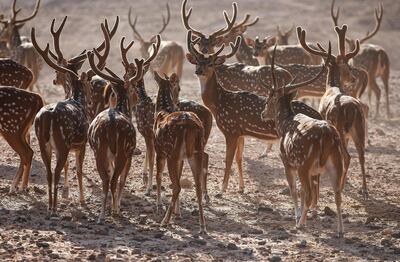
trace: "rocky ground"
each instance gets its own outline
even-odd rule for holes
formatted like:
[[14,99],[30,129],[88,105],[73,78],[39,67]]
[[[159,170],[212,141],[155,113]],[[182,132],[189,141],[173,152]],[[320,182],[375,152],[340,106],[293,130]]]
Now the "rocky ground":
[[[215,124],[206,148],[211,156],[209,184],[211,203],[205,208],[208,236],[198,236],[198,210],[193,187],[181,191],[182,218],[174,220],[169,228],[159,228],[163,214],[155,211],[155,190],[151,196],[144,196],[141,173],[144,154],[135,156],[123,194],[121,216],[115,217],[108,214],[105,223],[99,226],[96,222],[100,208],[101,189],[92,151],[88,148],[84,165],[85,207],[79,204],[73,156],[70,156],[70,199],[60,199],[58,219],[46,219],[47,201],[47,184],[36,137],[32,131],[32,144],[35,154],[28,193],[8,196],[9,187],[18,166],[18,157],[2,139],[0,143],[0,215],[0,260],[99,260],[172,260],[176,261],[205,260],[225,261],[240,260],[400,260],[400,174],[399,115],[400,71],[395,70],[398,63],[394,61],[390,81],[390,95],[391,107],[394,117],[387,121],[384,109],[379,120],[370,120],[369,135],[372,145],[367,148],[366,163],[370,200],[364,201],[359,192],[361,185],[361,176],[355,149],[350,144],[350,152],[353,158],[343,196],[345,236],[342,240],[335,237],[336,225],[334,197],[328,180],[322,177],[320,208],[316,218],[309,217],[308,226],[301,230],[295,228],[293,209],[281,163],[276,146],[266,158],[258,158],[266,145],[255,139],[247,138],[244,155],[245,190],[243,194],[238,193],[238,179],[235,166],[227,194],[220,198],[219,193],[223,175],[225,149],[223,137]],[[127,1],[114,1],[111,5],[114,9],[100,9],[107,1],[93,1],[94,8],[98,13],[87,12],[87,16],[77,17],[90,7],[92,1],[44,1],[43,11],[35,22],[40,28],[42,39],[46,39],[50,17],[71,14],[71,25],[91,17],[90,21],[75,31],[73,26],[66,27],[64,49],[69,53],[89,45],[78,39],[78,31],[88,30],[84,38],[100,36],[99,30],[89,29],[90,24],[97,24],[102,16],[120,13],[125,16]],[[310,1],[295,5],[298,1],[290,0],[280,4],[284,8],[297,6],[310,13],[316,8],[328,12],[323,25],[314,23],[290,9],[284,9],[292,15],[291,20],[299,19],[320,33],[324,26],[330,26],[328,5],[327,1],[319,1],[313,8]],[[200,101],[198,82],[193,75],[193,67],[186,63],[182,89],[182,97]],[[63,97],[61,89],[50,85],[54,72],[45,67],[40,83],[47,101],[57,101]],[[167,38],[179,37],[183,43],[184,33],[179,21],[178,1],[170,1],[173,8],[173,22]],[[352,19],[361,33],[369,23],[357,23],[356,17],[349,17],[349,9],[362,1],[347,1],[343,19]],[[265,2],[261,6],[276,16],[276,22],[292,23],[285,20],[285,13]],[[239,0],[239,7],[267,19],[255,4],[259,1],[251,1],[252,5]],[[166,206],[170,199],[169,179],[166,174],[163,178],[163,202]],[[382,34],[398,43],[399,38],[394,38],[391,34],[399,34],[385,21]],[[400,6],[392,1],[384,1],[390,15]],[[135,7],[139,10],[152,7],[147,1],[135,1]],[[191,4],[204,11],[210,1],[195,2]],[[222,8],[229,8],[229,0],[216,4],[219,16]],[[375,1],[364,1],[372,4],[364,7],[359,13],[369,13]],[[206,23],[198,14],[194,23],[206,28]],[[150,94],[155,92],[153,80],[146,78]],[[138,148],[145,151],[144,140],[138,134]],[[157,30],[159,21],[142,26]],[[387,21],[399,26],[396,16],[389,17]],[[185,167],[183,175],[192,181],[189,169]],[[115,49],[112,58],[117,59],[120,52]],[[129,32],[124,18],[123,31]],[[394,54],[398,55],[392,46],[388,46]],[[215,27],[214,20],[210,18],[210,23]],[[110,65],[116,67],[120,64],[116,62]],[[324,16],[318,12],[316,17]],[[143,16],[143,21],[150,21]]]

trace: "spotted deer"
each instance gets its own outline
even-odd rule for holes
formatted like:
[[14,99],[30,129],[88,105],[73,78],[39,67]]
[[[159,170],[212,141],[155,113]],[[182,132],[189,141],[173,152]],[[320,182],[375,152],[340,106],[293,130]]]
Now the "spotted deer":
[[[278,138],[273,120],[264,122],[261,118],[261,113],[266,104],[266,98],[247,91],[230,91],[223,87],[217,79],[217,68],[224,63],[226,59],[232,56],[238,48],[240,43],[240,38],[237,38],[236,43],[231,45],[231,51],[229,54],[218,56],[224,50],[224,44],[216,53],[206,56],[195,49],[194,46],[198,40],[192,41],[192,34],[190,30],[188,33],[187,42],[189,53],[186,55],[189,62],[196,65],[195,73],[199,79],[201,90],[202,99],[205,106],[210,109],[216,121],[218,127],[225,137],[226,145],[226,155],[224,180],[222,187],[222,193],[226,192],[230,175],[233,159],[236,152],[236,161],[238,166],[239,176],[239,191],[244,192],[244,184],[242,166],[242,158],[244,143],[244,137],[249,136],[268,141],[276,141]],[[307,112],[309,107],[300,102],[296,102],[300,111]]]
[[33,75],[31,71],[25,66],[18,63],[11,59],[7,58],[0,58],[0,85],[5,86],[13,86],[22,89],[27,89],[31,84],[33,80]]
[[[57,209],[57,198],[58,186],[62,169],[66,166],[67,159],[70,151],[75,151],[80,200],[81,205],[85,203],[82,180],[84,175],[82,170],[85,152],[89,122],[87,114],[87,105],[86,100],[90,95],[90,89],[88,86],[87,72],[82,72],[80,76],[73,71],[59,64],[50,57],[49,52],[49,43],[43,50],[39,45],[36,40],[35,28],[32,28],[31,33],[32,42],[38,52],[47,64],[58,72],[69,74],[71,81],[72,93],[71,97],[62,101],[47,105],[40,110],[36,116],[35,121],[35,131],[38,141],[42,157],[47,173],[48,190],[49,200],[48,216],[55,216]],[[56,155],[56,165],[53,174],[51,168],[51,164],[52,150]],[[106,27],[102,24],[103,35],[107,33]],[[86,59],[86,56],[81,56],[82,61]]]
[[[339,54],[336,56],[331,55],[318,43],[319,50],[314,49],[306,43],[306,31],[299,27],[297,29],[298,38],[300,43],[306,51],[324,58],[330,57],[328,67],[328,73],[326,85],[326,93],[322,96],[319,108],[320,113],[326,120],[337,128],[342,142],[345,148],[347,148],[348,141],[351,137],[355,145],[358,154],[362,177],[362,192],[364,199],[368,198],[365,168],[365,123],[366,123],[363,111],[363,107],[359,100],[344,94],[341,85],[342,79],[349,79],[354,78],[351,71],[348,61],[357,55],[360,49],[360,44],[357,39],[356,46],[351,52],[346,53],[345,44],[347,25],[340,27],[334,27],[338,37]],[[344,157],[345,171],[347,172],[350,161],[350,157],[345,149],[343,153]]]
[[[94,152],[97,168],[102,181],[103,194],[101,211],[99,218],[99,222],[104,221],[107,197],[109,189],[111,190],[112,200],[112,211],[119,215],[121,196],[131,164],[133,153],[136,146],[136,132],[131,120],[131,116],[132,106],[130,102],[130,87],[136,85],[138,81],[142,79],[143,75],[143,60],[135,59],[136,68],[136,72],[132,77],[121,79],[117,75],[107,68],[108,74],[103,73],[96,65],[94,61],[94,53],[102,59],[94,48],[93,52],[89,52],[88,55],[90,66],[97,75],[107,80],[111,83],[111,87],[116,95],[116,106],[103,111],[94,119],[90,125],[88,134],[90,146]],[[106,36],[106,43],[110,41],[109,35]],[[123,47],[124,38],[121,38],[121,47]],[[132,40],[129,48],[134,44]]]
[[[311,55],[304,51],[300,45],[279,45],[276,49],[276,61],[278,65],[297,64],[316,65],[321,64],[320,58]],[[258,61],[260,65],[264,65],[269,64],[270,59],[270,55],[274,49],[274,46],[277,41],[275,37],[266,37],[261,41],[257,36],[256,39],[246,38],[246,44],[253,48],[253,55]]]
[[[365,43],[370,39],[378,32],[381,24],[383,13],[383,5],[381,4],[379,9],[375,9],[375,20],[376,22],[375,27],[372,32],[367,32],[365,37],[359,40],[360,44],[360,52],[349,62],[352,66],[366,70],[368,74],[368,93],[369,105],[371,105],[371,96],[374,92],[376,99],[375,118],[379,117],[379,111],[381,91],[376,81],[376,78],[381,78],[385,91],[386,105],[387,117],[391,118],[389,99],[389,87],[390,65],[389,56],[383,47],[377,45]],[[337,26],[340,12],[340,9],[338,8],[335,15],[334,8],[335,1],[333,0],[331,7],[331,15],[334,25]],[[356,40],[346,37],[346,41],[350,49],[354,49],[356,45]]]
[[[85,61],[86,54],[86,50],[71,59],[65,59],[60,48],[60,36],[65,24],[67,18],[66,16],[57,30],[54,29],[54,19],[51,25],[51,33],[53,37],[53,42],[56,55],[50,49],[49,52],[53,59],[57,61],[58,65],[62,66],[76,73],[77,74]],[[92,70],[87,70],[87,79],[90,83],[89,87],[91,88],[91,95],[90,99],[87,99],[87,107],[89,118],[92,119],[100,112],[104,110],[106,106],[104,102],[103,94],[105,87],[108,83],[102,79],[94,77],[96,76]],[[53,80],[53,84],[63,86],[66,99],[71,97],[72,85],[72,80],[70,75],[71,74],[57,71],[55,79]],[[106,42],[104,42],[95,49],[99,52],[105,49],[105,53],[102,57],[103,59],[99,61],[99,67],[105,67],[105,59],[108,55],[110,48]],[[111,30],[109,29],[108,20],[104,20],[104,26],[110,35],[110,39],[112,39],[116,32],[119,24],[119,18],[117,15],[114,25]],[[102,99],[99,99],[99,92],[101,92]]]
[[[146,188],[145,195],[150,195],[152,188],[155,152],[154,149],[154,130],[153,132],[154,121],[155,105],[151,98],[147,93],[145,87],[144,79],[139,79],[138,81],[133,87],[130,94],[130,98],[134,107],[134,112],[137,123],[138,130],[145,140],[146,148],[145,160],[143,166],[143,183]],[[125,69],[124,79],[126,81],[135,75],[137,69],[136,64],[130,62],[127,56],[127,54],[132,45],[132,43],[126,47],[124,45],[124,40],[122,40],[120,48],[122,57],[122,62]],[[143,65],[145,73],[150,66],[152,61],[156,58],[160,48],[161,43],[161,39],[160,35],[156,35],[156,43],[152,43],[152,51],[150,55]]]
[[[187,30],[191,30],[195,36],[200,38],[198,45],[200,51],[205,54],[209,54],[213,53],[215,48],[223,44],[227,45],[231,42],[234,42],[236,37],[240,35],[243,39],[243,34],[246,32],[248,27],[252,26],[258,22],[259,18],[257,16],[251,23],[247,23],[250,18],[250,14],[246,14],[245,18],[239,23],[235,24],[237,13],[237,4],[233,2],[233,14],[232,19],[228,18],[226,11],[224,11],[224,15],[225,19],[227,25],[226,28],[222,28],[215,31],[208,36],[205,35],[199,31],[192,28],[189,24],[189,19],[192,11],[191,7],[187,13],[186,8],[187,0],[184,0],[182,4],[181,12],[183,24]],[[250,47],[246,45],[245,41],[241,41],[241,45],[235,55],[238,61],[245,64],[250,65],[257,66],[258,62],[252,55],[252,51]]]
[[[277,128],[277,132],[280,138],[280,156],[284,166],[285,173],[288,183],[291,196],[294,204],[297,227],[304,227],[306,224],[308,208],[316,207],[318,199],[319,181],[315,184],[315,179],[321,175],[329,177],[332,183],[337,210],[337,218],[338,222],[337,230],[340,237],[343,237],[343,228],[341,202],[342,202],[341,193],[343,189],[345,178],[342,147],[339,135],[335,127],[326,121],[313,119],[303,114],[298,114],[294,112],[290,102],[296,97],[296,92],[304,83],[296,83],[292,82],[283,86],[279,86],[274,75],[274,52],[271,61],[273,83],[273,87],[268,99],[266,106],[261,117],[267,121],[273,120]],[[301,208],[298,209],[297,193],[296,188],[296,178],[298,175],[301,183]],[[324,68],[322,66],[317,77],[323,72]],[[330,47],[327,56],[330,57],[331,50]]]
[[[199,118],[203,126],[204,130],[204,146],[206,146],[211,132],[213,121],[213,117],[211,111],[207,107],[200,104],[192,100],[180,99],[179,98],[181,88],[179,79],[178,75],[174,73],[166,79],[170,81],[171,93],[172,100],[176,107],[178,111],[192,112]],[[203,157],[203,192],[204,200],[209,204],[209,199],[207,187],[207,182],[209,162],[209,157],[208,153],[204,152]],[[180,173],[182,173],[182,169],[183,165],[181,163],[181,168]]]
[[[195,29],[189,25],[189,19],[192,12],[192,7],[186,13],[186,8],[187,0],[182,1],[181,14],[184,27],[188,30],[193,31],[193,37],[199,38],[196,44],[201,52],[205,54],[210,54],[214,52],[214,48],[221,45],[224,39],[222,36],[228,33],[228,35],[230,31],[234,26],[236,21],[237,13],[237,3],[232,3],[233,12],[232,19],[229,19],[227,12],[224,9],[223,13],[225,21],[227,26],[219,29],[207,36],[198,30]],[[239,26],[237,29],[241,28]],[[245,22],[247,22],[248,18]]]
[[[29,175],[34,152],[33,151],[30,145],[30,130],[36,114],[43,106],[43,101],[40,95],[13,87],[1,85],[0,88],[0,109],[1,113],[0,122],[0,134],[20,157],[20,162],[19,167],[8,192],[15,193],[18,186],[20,191],[27,189],[29,180]],[[19,185],[21,179],[22,177],[22,183]]]
[[157,200],[157,207],[161,206],[161,176],[166,163],[169,175],[172,185],[172,196],[170,204],[161,223],[162,226],[168,226],[173,210],[179,216],[176,207],[179,207],[178,199],[181,188],[180,184],[181,168],[184,159],[187,159],[194,177],[196,193],[199,211],[200,230],[200,234],[206,234],[206,227],[203,210],[202,199],[202,180],[203,176],[202,167],[204,151],[204,128],[199,118],[193,112],[177,111],[171,96],[171,85],[169,81],[160,77],[155,71],[154,78],[158,85],[158,91],[156,105],[156,117],[154,126],[155,138],[156,162]]
[[33,11],[31,15],[25,18],[17,19],[17,16],[22,9],[16,9],[16,0],[13,0],[11,11],[11,17],[8,19],[1,19],[0,21],[4,26],[4,27],[0,34],[0,42],[6,42],[12,59],[30,69],[33,75],[33,79],[30,86],[29,86],[28,90],[32,91],[35,86],[39,93],[41,92],[37,84],[37,81],[41,67],[41,61],[39,56],[35,50],[31,42],[27,41],[23,41],[23,37],[20,36],[19,31],[24,25],[27,22],[33,19],[37,15],[39,8],[41,0],[37,0]]
[[[155,60],[151,63],[150,69],[152,72],[156,71],[162,74],[170,74],[174,72],[178,74],[181,78],[182,74],[184,57],[184,51],[182,47],[177,43],[173,41],[162,41],[161,44],[160,49]],[[162,34],[166,28],[170,21],[170,11],[168,3],[167,6],[167,18],[163,17],[163,25],[160,31],[155,35],[147,41],[140,35],[136,27],[138,17],[137,15],[132,23],[131,15],[132,9],[130,8],[128,13],[129,23],[132,30],[134,38],[139,41],[141,54],[144,58],[150,56],[151,48],[152,44],[155,43],[157,36]]]
[[275,41],[274,41],[276,45],[289,45],[289,41],[288,40],[289,38],[292,34],[294,30],[295,26],[293,25],[287,30],[283,32],[282,31],[280,28],[279,24],[276,29],[277,34],[276,35],[274,38],[275,38]]

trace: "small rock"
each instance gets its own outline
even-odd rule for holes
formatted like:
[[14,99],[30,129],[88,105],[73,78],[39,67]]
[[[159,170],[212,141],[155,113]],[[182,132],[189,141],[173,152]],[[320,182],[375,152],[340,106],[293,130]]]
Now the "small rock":
[[139,224],[141,225],[145,225],[147,221],[147,216],[148,215],[143,214],[139,215]]
[[40,248],[49,248],[49,243],[45,242],[37,242],[36,245]]
[[222,196],[222,193],[217,193],[215,196],[215,198],[222,198],[223,194]]
[[336,213],[330,208],[326,206],[324,209],[324,215],[327,216],[335,217],[336,215]]
[[281,257],[277,255],[274,255],[270,257],[269,260],[269,261],[274,262],[278,262],[282,261]]
[[380,135],[381,136],[385,136],[385,133],[382,129],[378,128],[376,130],[376,134]]
[[400,229],[399,231],[392,233],[392,237],[395,238],[400,239]]
[[155,239],[156,238],[159,239],[163,237],[164,236],[164,232],[161,231],[154,234]]
[[206,245],[207,242],[203,239],[195,239],[191,241],[189,241],[198,245]]
[[263,234],[263,230],[254,228],[248,230],[248,234],[255,234],[256,235]]
[[388,247],[393,245],[392,241],[391,240],[387,238],[383,238],[381,241],[381,245],[383,246],[387,246]]
[[262,205],[261,204],[258,208],[258,212],[272,212],[273,210],[274,209],[268,206]]
[[90,254],[87,258],[88,260],[92,261],[96,259],[96,255],[97,254],[94,253]]
[[299,248],[303,248],[307,247],[307,241],[305,240],[301,240],[300,242],[295,245]]
[[56,253],[50,253],[49,256],[51,259],[60,259],[60,255]]
[[365,220],[364,224],[369,224],[375,221],[376,219],[376,218],[372,216],[368,216],[370,217],[367,217],[366,222]]
[[144,212],[147,213],[153,213],[153,207],[151,206],[145,206],[143,209]]
[[238,248],[238,246],[236,244],[232,243],[228,243],[227,248],[230,250],[237,250]]
[[42,189],[37,186],[33,186],[33,191],[38,194],[45,194],[46,192],[46,191]]
[[199,211],[196,209],[194,209],[191,213],[192,216],[198,216],[199,215]]
[[266,244],[266,240],[262,240],[258,242],[258,245],[265,245]]
[[280,191],[280,194],[283,195],[288,195],[289,196],[290,195],[290,191],[288,187],[286,187]]

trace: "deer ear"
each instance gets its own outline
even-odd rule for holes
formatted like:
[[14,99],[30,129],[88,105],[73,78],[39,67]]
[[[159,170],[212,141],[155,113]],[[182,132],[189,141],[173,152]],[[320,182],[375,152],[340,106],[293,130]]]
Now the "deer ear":
[[249,38],[245,38],[245,41],[248,46],[254,47],[255,45],[255,41],[253,39]]
[[160,75],[155,71],[154,72],[154,79],[157,83],[161,83],[162,79]]
[[196,61],[192,55],[193,54],[187,53],[186,56],[187,60],[192,64],[196,65],[197,64]]
[[171,82],[179,82],[179,78],[177,74],[176,73],[172,73],[169,78]]
[[221,56],[223,57],[216,57],[214,61],[214,65],[219,65],[223,64],[226,60],[225,56]]

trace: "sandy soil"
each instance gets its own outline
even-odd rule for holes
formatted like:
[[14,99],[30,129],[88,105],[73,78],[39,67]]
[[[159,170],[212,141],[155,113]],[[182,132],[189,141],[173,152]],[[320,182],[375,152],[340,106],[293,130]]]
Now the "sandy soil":
[[[258,158],[265,144],[253,139],[246,139],[244,168],[246,189],[244,194],[238,194],[238,175],[232,175],[228,192],[223,198],[216,197],[222,183],[225,149],[223,137],[215,124],[207,148],[211,156],[209,187],[212,203],[204,209],[209,235],[201,238],[196,234],[198,230],[197,206],[193,188],[182,191],[182,218],[166,229],[158,227],[163,215],[155,213],[155,196],[145,197],[140,173],[145,155],[135,156],[123,196],[121,217],[108,216],[105,225],[97,225],[96,221],[100,208],[100,180],[96,169],[92,151],[88,148],[84,165],[86,206],[79,206],[73,156],[70,157],[71,179],[70,199],[59,201],[59,220],[46,220],[47,198],[47,184],[36,138],[32,132],[32,144],[35,154],[28,193],[11,196],[6,195],[18,165],[18,158],[4,141],[0,140],[0,149],[3,153],[0,160],[0,260],[48,260],[52,259],[71,260],[183,260],[296,260],[400,260],[400,196],[397,188],[400,184],[400,150],[398,130],[400,126],[399,110],[400,72],[399,53],[396,49],[400,38],[399,1],[384,0],[385,12],[381,30],[372,42],[385,46],[391,58],[390,98],[394,118],[390,120],[382,119],[370,121],[369,135],[372,142],[366,153],[366,162],[370,200],[364,202],[359,192],[361,185],[361,177],[355,149],[350,145],[350,152],[353,157],[347,182],[343,195],[344,224],[346,233],[344,239],[335,238],[336,227],[334,197],[328,179],[322,179],[320,210],[316,218],[309,217],[308,228],[298,231],[295,226],[291,201],[286,188],[286,180],[276,147],[264,160]],[[22,31],[28,35],[28,26],[36,26],[42,44],[50,39],[48,30],[52,17],[70,16],[62,38],[62,46],[67,57],[98,44],[101,36],[98,24],[105,17],[122,16],[118,39],[123,35],[132,36],[126,16],[127,6],[132,5],[141,16],[138,26],[145,37],[149,37],[160,28],[160,10],[164,10],[164,1],[116,1],[44,0],[38,17]],[[251,36],[273,34],[277,22],[287,27],[294,23],[309,30],[310,40],[326,41],[334,38],[329,13],[330,1],[261,1],[239,1],[240,18],[246,12],[260,16],[261,21],[248,32]],[[372,0],[338,1],[343,7],[341,21],[349,24],[351,35],[360,36],[373,26],[372,9],[378,2]],[[192,25],[207,32],[219,27],[222,20],[221,11],[230,7],[230,1],[208,1],[189,1],[194,8]],[[165,33],[165,38],[184,43],[185,35],[179,16],[180,1],[170,1],[172,13],[171,23]],[[63,99],[62,88],[50,85],[55,73],[45,66],[40,81],[46,99],[51,102]],[[191,65],[186,63],[181,96],[200,101],[199,88]],[[119,60],[119,41],[114,39],[110,67],[122,71]],[[164,176],[163,201],[169,203],[170,194],[168,177]],[[147,77],[147,85],[150,93],[155,93],[154,82]],[[138,148],[145,150],[143,139],[138,134]],[[1,1],[0,10],[4,10],[11,1]],[[185,176],[191,176],[189,170],[185,168]],[[28,7],[29,1],[19,1]],[[133,54],[138,54],[136,45]]]

